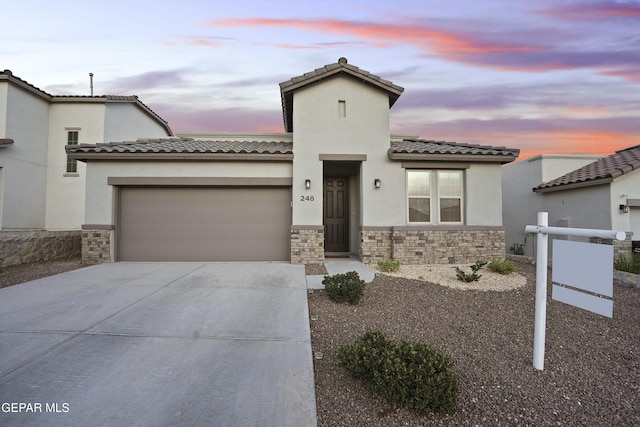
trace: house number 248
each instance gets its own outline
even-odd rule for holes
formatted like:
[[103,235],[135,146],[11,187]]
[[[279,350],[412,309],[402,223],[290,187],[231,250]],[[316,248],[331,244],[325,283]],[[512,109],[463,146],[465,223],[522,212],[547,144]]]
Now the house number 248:
[[300,201],[303,202],[313,202],[315,200],[314,196],[300,196]]

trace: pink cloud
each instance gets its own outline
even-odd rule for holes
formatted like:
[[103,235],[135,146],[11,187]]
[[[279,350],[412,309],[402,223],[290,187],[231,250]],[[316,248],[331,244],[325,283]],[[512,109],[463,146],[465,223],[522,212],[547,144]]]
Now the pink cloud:
[[[498,36],[488,31],[480,33],[467,29],[463,31],[443,29],[410,22],[400,24],[337,20],[303,19],[279,19],[255,17],[253,18],[215,19],[204,22],[207,26],[239,28],[267,27],[293,29],[361,38],[367,43],[380,48],[386,48],[394,43],[410,45],[424,52],[427,58],[437,57],[450,61],[480,67],[503,71],[528,72],[545,72],[553,70],[563,70],[593,68],[606,71],[602,75],[622,77],[634,81],[637,76],[614,71],[618,69],[633,66],[640,61],[640,51],[634,47],[617,51],[578,51],[573,48],[564,50],[562,44],[557,45],[557,39],[551,40],[544,44],[545,34],[535,34],[535,43],[505,41],[531,38],[531,32],[521,32],[502,33]],[[288,44],[274,45],[285,48],[310,48],[307,46],[297,46]]]
[[600,75],[609,76],[620,77],[627,80],[640,83],[640,68],[635,69],[625,69],[605,71],[599,73]]
[[613,1],[598,1],[600,2],[588,3],[571,4],[564,6],[557,6],[536,12],[539,14],[558,19],[573,21],[600,21],[623,18],[630,19],[640,19],[640,4],[631,2],[625,3],[620,3]]
[[405,24],[399,25],[393,24],[332,20],[275,19],[271,18],[239,18],[235,19],[216,19],[207,21],[206,25],[217,27],[269,27],[288,28],[332,34],[348,34],[370,40],[375,41],[378,46],[385,47],[391,42],[409,44],[422,50],[433,51],[444,54],[449,53],[473,53],[531,51],[540,50],[540,47],[532,45],[523,45],[501,42],[482,41],[460,35],[453,32],[411,24]]
[[317,45],[298,45],[282,43],[278,44],[267,43],[261,42],[255,43],[257,45],[274,47],[284,49],[300,50],[309,49],[321,49],[321,47]]

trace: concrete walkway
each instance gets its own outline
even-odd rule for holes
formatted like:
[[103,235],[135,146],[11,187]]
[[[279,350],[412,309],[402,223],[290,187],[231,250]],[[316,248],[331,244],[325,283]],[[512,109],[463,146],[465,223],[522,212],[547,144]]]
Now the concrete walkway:
[[[353,256],[348,258],[326,258],[324,264],[327,271],[328,275],[343,274],[352,271],[356,271],[361,279],[368,283],[370,283],[375,277],[375,273],[366,265]],[[311,276],[306,276],[307,288],[312,289],[324,289],[322,282],[324,275],[309,275]]]
[[125,425],[148,426],[316,426],[315,395],[304,266],[285,263],[115,263],[89,267],[0,290],[0,425],[120,426]]

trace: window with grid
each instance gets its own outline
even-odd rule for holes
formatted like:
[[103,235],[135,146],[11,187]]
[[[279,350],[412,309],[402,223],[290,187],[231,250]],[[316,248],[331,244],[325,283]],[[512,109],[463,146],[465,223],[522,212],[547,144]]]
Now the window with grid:
[[462,171],[452,170],[407,170],[408,223],[463,223],[463,176]]
[[439,206],[440,222],[458,223],[462,222],[462,175],[460,171],[437,171]]
[[431,222],[431,173],[428,171],[407,171],[407,178],[408,200],[408,210],[409,222]]
[[[77,160],[71,158],[67,155],[66,173],[77,173]],[[79,131],[68,131],[67,145],[78,145],[78,137]]]

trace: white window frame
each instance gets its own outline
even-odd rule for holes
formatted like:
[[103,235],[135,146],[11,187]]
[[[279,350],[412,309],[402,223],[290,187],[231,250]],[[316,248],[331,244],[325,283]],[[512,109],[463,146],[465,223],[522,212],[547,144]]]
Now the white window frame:
[[[463,225],[465,220],[465,204],[464,183],[465,175],[463,170],[455,169],[406,169],[406,173],[405,177],[406,183],[406,191],[405,195],[406,207],[406,221],[408,225]],[[425,222],[410,221],[409,214],[409,198],[420,198],[420,196],[409,196],[409,173],[416,172],[429,173],[429,188],[430,186],[429,197],[430,217],[431,221]],[[460,197],[450,197],[452,196],[441,197],[439,193],[439,172],[454,172],[460,174]],[[461,221],[457,222],[447,221],[442,221],[440,208],[440,204],[441,199],[457,199],[460,198],[460,217]]]

